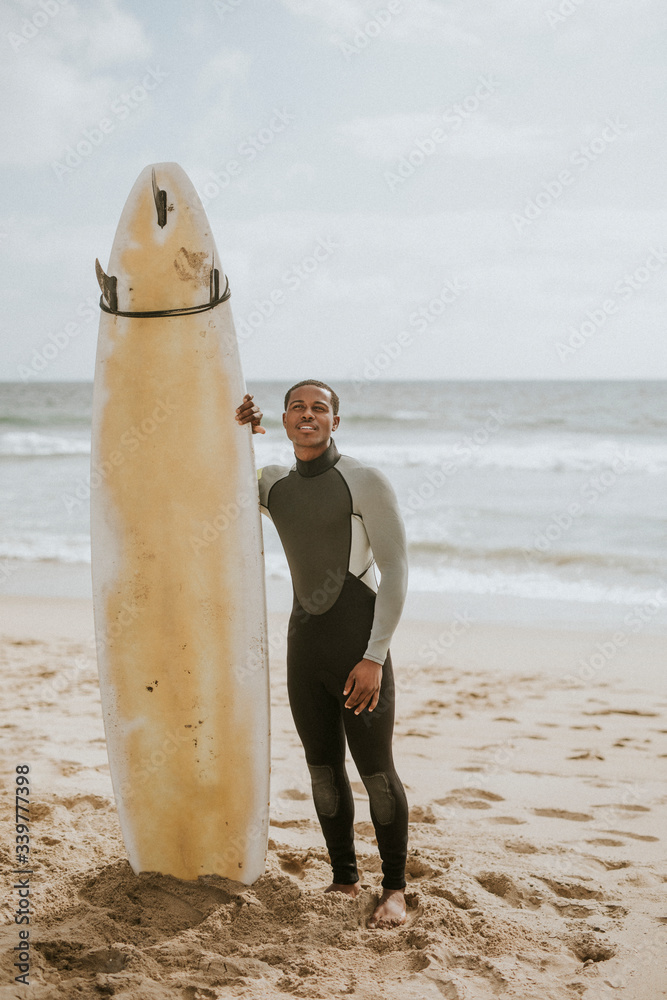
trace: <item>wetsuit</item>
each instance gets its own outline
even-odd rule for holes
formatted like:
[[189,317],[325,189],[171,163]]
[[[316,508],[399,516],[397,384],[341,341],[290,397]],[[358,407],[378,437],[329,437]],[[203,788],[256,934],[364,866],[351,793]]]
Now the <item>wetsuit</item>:
[[[370,809],[382,862],[384,889],[404,888],[408,825],[408,810],[405,792],[393,764],[394,683],[389,644],[403,607],[407,585],[406,535],[392,486],[382,473],[338,452],[332,437],[326,451],[312,461],[297,460],[291,468],[274,465],[258,470],[260,510],[272,519],[280,536],[290,568],[294,593],[287,640],[288,695],[295,724],[302,741],[311,778],[315,805],[330,856],[334,882],[347,885],[358,881],[353,835],[354,802],[345,767],[345,739],[369,795]],[[343,691],[350,670],[365,657],[383,665],[380,697],[374,712],[345,709]],[[382,575],[379,587],[373,570],[376,562]]]

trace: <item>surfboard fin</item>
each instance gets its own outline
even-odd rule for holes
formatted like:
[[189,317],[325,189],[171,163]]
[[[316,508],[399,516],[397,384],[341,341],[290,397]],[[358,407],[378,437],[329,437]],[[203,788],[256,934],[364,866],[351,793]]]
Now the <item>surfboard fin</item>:
[[211,303],[216,302],[219,298],[219,271],[215,264],[215,256],[213,255],[212,265],[210,275],[210,299]]
[[167,224],[167,191],[159,188],[156,178],[155,169],[152,169],[152,184],[153,194],[157,211],[157,217],[158,225],[162,228]]
[[102,294],[108,305],[111,312],[116,312],[118,307],[117,290],[117,277],[107,275],[104,271],[97,258],[95,264],[96,275]]

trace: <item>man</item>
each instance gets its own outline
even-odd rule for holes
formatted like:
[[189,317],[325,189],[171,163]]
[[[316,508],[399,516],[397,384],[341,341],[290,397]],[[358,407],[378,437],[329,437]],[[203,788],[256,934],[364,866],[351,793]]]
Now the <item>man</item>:
[[[338,452],[332,436],[340,424],[338,397],[328,384],[309,379],[293,386],[286,394],[283,424],[297,460],[292,467],[273,465],[258,470],[260,509],[273,520],[285,550],[292,578],[294,594],[287,640],[287,677],[290,705],[311,775],[314,802],[333,867],[333,881],[326,891],[342,892],[354,897],[360,892],[354,845],[354,803],[345,765],[345,737],[367,792],[383,868],[383,892],[368,927],[387,928],[406,922],[404,890],[408,827],[408,802],[393,763],[394,684],[389,644],[401,614],[407,586],[406,535],[392,486],[382,473]],[[253,433],[266,433],[260,425],[262,414],[248,393],[235,415],[240,424],[251,423]],[[373,571],[376,562],[382,575],[379,588]]]

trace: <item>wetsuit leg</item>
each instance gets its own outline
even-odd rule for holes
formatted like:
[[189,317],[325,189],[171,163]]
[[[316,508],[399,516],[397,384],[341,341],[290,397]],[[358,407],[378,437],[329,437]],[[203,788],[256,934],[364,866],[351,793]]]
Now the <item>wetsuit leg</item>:
[[392,750],[394,714],[394,677],[389,651],[383,667],[383,676],[378,704],[371,714],[366,709],[356,716],[352,709],[344,709],[344,725],[350,751],[369,796],[370,812],[382,861],[383,879],[382,886],[386,889],[405,888],[405,870],[408,836],[408,805],[404,789],[394,765]]
[[375,594],[350,573],[334,606],[321,615],[308,615],[295,600],[288,635],[288,691],[294,720],[305,751],[313,782],[314,799],[334,870],[334,882],[350,883],[357,880],[353,841],[353,799],[344,765],[345,733],[355,763],[369,794],[371,813],[382,861],[384,888],[402,888],[405,884],[404,870],[407,850],[408,808],[404,790],[394,766],[391,746],[394,716],[394,683],[390,654],[385,661],[379,704],[371,714],[366,709],[357,716],[344,706],[343,687],[350,671],[363,657],[372,625]]
[[292,618],[288,635],[288,695],[296,728],[303,745],[311,778],[315,807],[327,846],[333,871],[333,882],[340,884],[353,884],[359,880],[354,844],[354,802],[345,764],[345,737],[339,702],[323,683],[319,636],[311,629],[297,628]]

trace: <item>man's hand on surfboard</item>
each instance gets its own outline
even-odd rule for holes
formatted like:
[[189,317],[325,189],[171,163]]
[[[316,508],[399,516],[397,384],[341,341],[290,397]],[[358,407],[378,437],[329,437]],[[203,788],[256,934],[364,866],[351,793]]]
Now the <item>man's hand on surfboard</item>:
[[382,665],[374,661],[363,658],[349,673],[343,692],[344,696],[350,695],[345,703],[346,708],[354,709],[356,715],[360,714],[367,706],[370,713],[376,707],[379,699],[382,677]]
[[256,405],[252,401],[254,397],[250,394],[246,394],[242,404],[236,409],[236,420],[241,424],[251,422],[252,426],[252,434],[259,433],[265,434],[265,430],[260,424],[263,414]]

